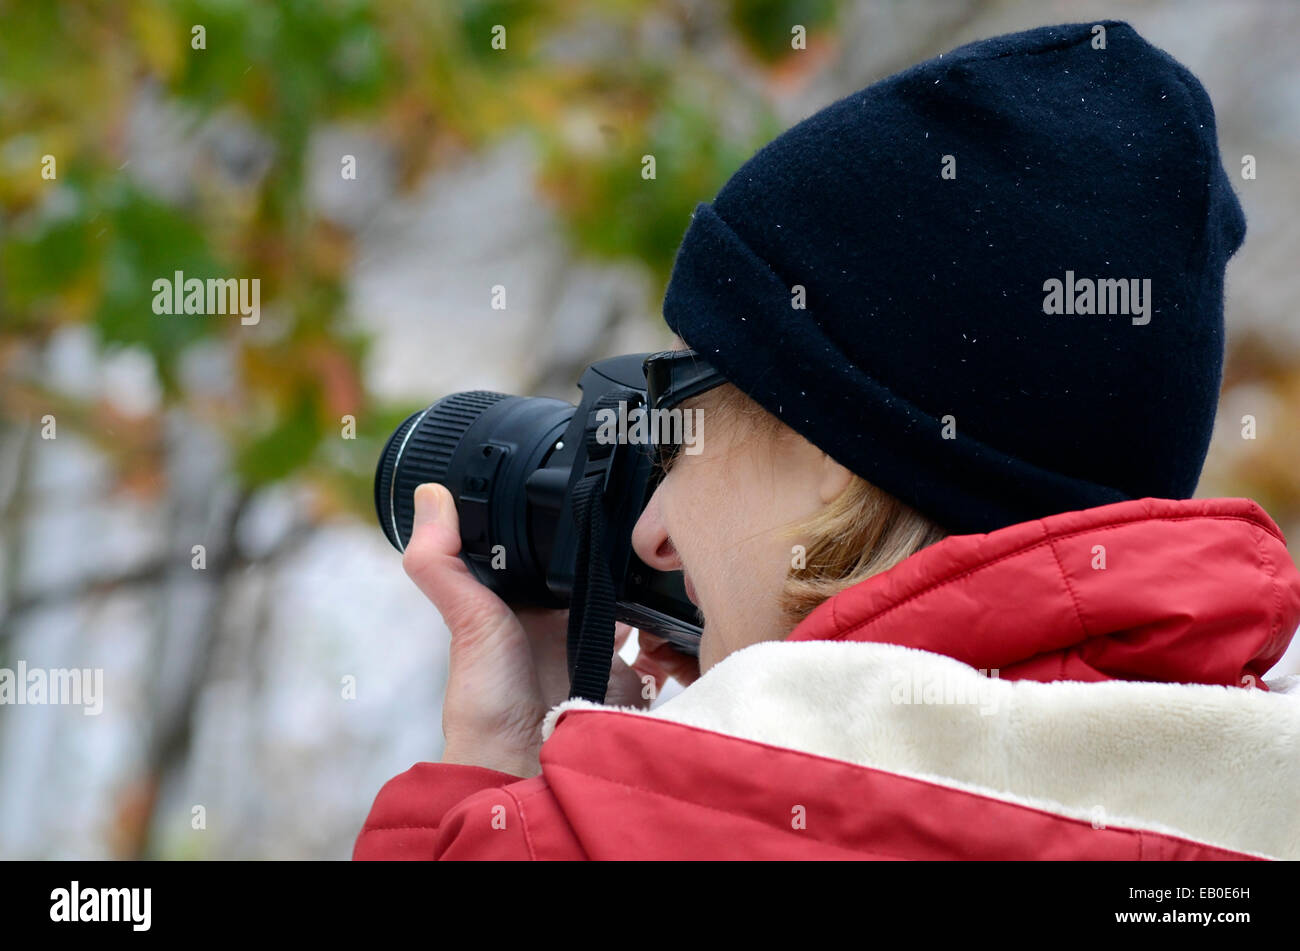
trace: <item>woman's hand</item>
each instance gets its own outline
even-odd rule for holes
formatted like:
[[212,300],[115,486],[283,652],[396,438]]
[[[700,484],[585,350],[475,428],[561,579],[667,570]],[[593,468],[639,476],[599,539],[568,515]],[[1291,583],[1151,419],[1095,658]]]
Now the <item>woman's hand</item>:
[[[442,762],[482,766],[526,778],[540,773],[541,724],[549,709],[569,696],[566,641],[567,610],[521,610],[517,615],[494,593],[478,581],[460,558],[459,520],[450,491],[433,482],[416,488],[413,532],[402,559],[405,571],[441,613],[451,633],[449,679],[443,706],[443,725],[446,742]],[[631,668],[615,654],[606,701],[610,705],[648,706],[670,674],[687,683],[699,674],[693,658],[678,654],[659,639],[642,634],[644,647]],[[620,623],[616,633],[616,652],[626,642],[631,630]]]

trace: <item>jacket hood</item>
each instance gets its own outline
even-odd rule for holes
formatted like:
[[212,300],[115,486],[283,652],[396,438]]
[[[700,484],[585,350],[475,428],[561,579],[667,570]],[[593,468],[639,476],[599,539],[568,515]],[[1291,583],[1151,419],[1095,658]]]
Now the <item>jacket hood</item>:
[[1300,677],[1263,682],[1300,621],[1300,578],[1276,525],[1255,503],[1243,499],[1169,500],[1142,499],[1038,520],[979,535],[949,537],[821,605],[784,641],[758,643],[729,655],[679,695],[648,711],[570,700],[551,710],[543,726],[542,778],[575,841],[590,857],[911,858],[1300,858]]
[[991,533],[950,537],[821,604],[787,639],[888,642],[949,656],[978,669],[998,670],[1003,678],[1090,681],[1114,679],[1256,686],[1283,655],[1300,621],[1300,579],[1279,528],[1257,503],[1247,499],[1158,500],[1148,498],[1097,507],[1019,524]]

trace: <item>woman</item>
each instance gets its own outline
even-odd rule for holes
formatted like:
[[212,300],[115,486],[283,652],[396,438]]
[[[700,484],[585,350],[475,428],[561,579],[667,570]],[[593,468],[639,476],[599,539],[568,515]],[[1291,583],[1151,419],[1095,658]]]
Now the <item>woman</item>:
[[[889,78],[814,115],[759,151],[691,220],[663,306],[670,327],[727,381],[687,401],[709,424],[702,454],[677,454],[634,529],[633,548],[651,568],[683,571],[704,624],[698,666],[646,633],[631,669],[616,660],[606,705],[567,700],[563,613],[513,613],[460,563],[457,513],[446,489],[421,485],[404,566],[452,630],[443,762],[418,764],[382,789],[355,846],[355,858],[1300,858],[1300,702],[1264,680],[1300,624],[1300,580],[1276,524],[1249,499],[1191,499],[1208,446],[1221,374],[1223,268],[1244,238],[1245,222],[1219,158],[1210,103],[1196,78],[1121,22],[1050,27],[975,43]],[[691,686],[652,711],[644,708],[669,674]]]

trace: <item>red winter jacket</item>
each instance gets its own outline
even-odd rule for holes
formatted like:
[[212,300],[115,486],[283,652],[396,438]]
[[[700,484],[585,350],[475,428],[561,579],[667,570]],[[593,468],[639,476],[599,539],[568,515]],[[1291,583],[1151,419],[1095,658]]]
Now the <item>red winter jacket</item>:
[[687,689],[650,712],[568,700],[551,711],[544,724],[540,775],[526,780],[478,767],[421,763],[384,785],[354,846],[356,859],[1167,859],[1300,858],[1300,694],[1288,690],[1299,677],[1263,684],[1300,622],[1300,579],[1277,526],[1256,503],[1242,499],[1169,500],[1141,499],[1021,523],[989,534],[950,537],[823,603],[784,641],[758,643],[729,656]]

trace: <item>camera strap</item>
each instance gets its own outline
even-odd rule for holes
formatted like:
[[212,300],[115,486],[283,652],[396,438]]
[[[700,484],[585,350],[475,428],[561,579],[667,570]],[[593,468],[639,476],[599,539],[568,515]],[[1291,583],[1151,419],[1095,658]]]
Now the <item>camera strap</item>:
[[573,510],[577,531],[577,546],[574,585],[570,605],[567,640],[570,681],[570,698],[583,698],[596,703],[604,702],[613,656],[615,624],[615,591],[606,548],[606,521],[603,498],[604,474],[598,473],[579,480],[573,494]]
[[616,589],[611,568],[608,541],[608,521],[605,505],[605,488],[618,456],[614,447],[598,438],[599,410],[643,401],[642,393],[617,386],[600,396],[589,415],[585,435],[588,463],[603,460],[577,481],[572,492],[572,509],[577,538],[574,579],[568,620],[567,645],[570,680],[570,698],[582,698],[597,703],[604,703],[613,658],[616,614]]

